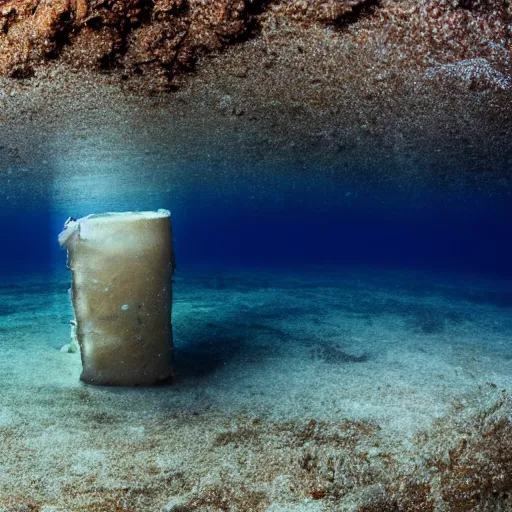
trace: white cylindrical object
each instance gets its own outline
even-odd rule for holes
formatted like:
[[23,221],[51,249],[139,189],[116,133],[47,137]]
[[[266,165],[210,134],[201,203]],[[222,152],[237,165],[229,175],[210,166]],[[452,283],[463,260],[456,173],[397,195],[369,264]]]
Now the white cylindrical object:
[[149,385],[169,379],[172,374],[172,336],[171,315],[172,293],[171,281],[174,268],[170,219],[170,212],[165,209],[154,212],[133,212],[94,214],[75,220],[69,219],[59,237],[59,244],[68,249],[68,266],[72,273],[71,297],[75,316],[76,337],[80,348],[83,368],[80,380],[95,384],[132,386],[137,385]]

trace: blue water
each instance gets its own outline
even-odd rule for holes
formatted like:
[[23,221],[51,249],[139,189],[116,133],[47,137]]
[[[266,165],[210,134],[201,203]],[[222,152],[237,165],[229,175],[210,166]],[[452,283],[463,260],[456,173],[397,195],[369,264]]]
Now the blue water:
[[118,199],[113,207],[108,198],[91,203],[85,195],[70,207],[63,208],[52,204],[51,197],[38,204],[28,202],[22,207],[0,209],[3,230],[0,263],[2,270],[44,269],[50,266],[64,264],[65,257],[55,241],[63,223],[69,215],[80,216],[97,211],[167,208],[171,210],[178,266],[209,265],[286,268],[304,265],[361,265],[462,273],[507,278],[512,276],[512,238],[509,233],[512,216],[512,202],[507,192],[442,189],[401,189],[397,187],[379,188],[370,184],[365,191],[364,183],[352,188],[340,184],[338,189],[330,182],[322,189],[317,188],[312,192],[305,187],[287,188],[277,177],[275,187],[271,182],[256,191],[252,185],[240,185],[235,193],[225,193],[212,185],[194,189],[178,197],[162,196],[148,201],[142,193],[137,199]]

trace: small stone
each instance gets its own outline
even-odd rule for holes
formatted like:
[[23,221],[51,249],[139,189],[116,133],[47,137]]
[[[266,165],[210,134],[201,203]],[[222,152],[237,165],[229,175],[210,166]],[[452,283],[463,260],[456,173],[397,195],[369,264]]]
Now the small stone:
[[71,343],[65,344],[65,345],[61,347],[60,352],[67,353],[76,353],[78,350],[76,343],[72,342]]
[[233,68],[231,72],[233,76],[240,78],[244,78],[247,76],[248,72],[248,67],[244,65],[240,65]]
[[167,504],[160,509],[160,512],[176,512],[180,510],[183,510],[186,505],[188,500],[186,498],[182,497],[173,497]]

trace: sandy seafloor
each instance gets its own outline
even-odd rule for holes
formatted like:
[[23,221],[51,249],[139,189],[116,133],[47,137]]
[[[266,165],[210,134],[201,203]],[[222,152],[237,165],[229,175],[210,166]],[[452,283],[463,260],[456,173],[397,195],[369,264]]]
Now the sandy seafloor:
[[371,268],[306,268],[287,270],[201,268],[177,270],[174,287],[175,381],[167,387],[129,389],[93,387],[79,382],[80,356],[58,350],[69,341],[71,310],[67,294],[69,271],[3,276],[0,283],[0,511],[184,511],[188,510],[279,511],[384,510],[385,496],[415,493],[435,510],[474,510],[451,507],[447,489],[454,450],[459,454],[480,442],[475,436],[489,425],[511,417],[512,363],[512,283],[466,276]]

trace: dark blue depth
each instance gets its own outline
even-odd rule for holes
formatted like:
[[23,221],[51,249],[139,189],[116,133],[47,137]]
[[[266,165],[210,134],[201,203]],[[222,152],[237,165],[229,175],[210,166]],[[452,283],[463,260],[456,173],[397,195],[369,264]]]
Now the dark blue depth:
[[[512,238],[510,234],[512,203],[503,195],[496,197],[485,193],[468,195],[449,191],[409,195],[405,193],[384,191],[350,194],[332,191],[325,195],[311,194],[297,190],[277,200],[272,190],[255,195],[239,193],[235,196],[208,193],[202,197],[200,189],[179,200],[170,197],[165,204],[150,204],[149,208],[165,207],[171,209],[178,267],[199,264],[246,266],[285,266],[307,264],[362,265],[402,267],[430,270],[468,272],[506,278],[512,276]],[[18,269],[39,269],[65,262],[65,253],[58,248],[56,237],[67,216],[109,209],[108,205],[95,206],[79,205],[74,212],[50,212],[50,204],[42,206],[39,212],[34,204],[28,214],[21,211],[0,211],[3,226],[0,260],[3,270]]]

